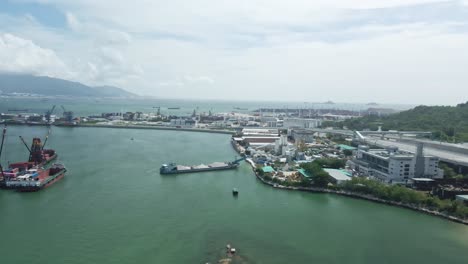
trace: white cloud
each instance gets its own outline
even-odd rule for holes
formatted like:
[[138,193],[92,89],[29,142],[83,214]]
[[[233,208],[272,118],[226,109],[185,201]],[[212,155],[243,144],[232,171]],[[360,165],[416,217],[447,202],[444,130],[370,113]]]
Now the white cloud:
[[165,87],[166,86],[183,86],[184,84],[183,82],[179,81],[162,81],[164,82],[159,82],[158,85],[161,86]]
[[29,40],[23,39],[11,34],[0,34],[0,71],[23,73],[29,73],[39,75],[45,75],[55,77],[60,77],[69,78],[70,76],[66,66],[53,50],[47,49],[40,47],[31,41]]
[[70,12],[66,12],[66,18],[67,24],[71,29],[75,31],[79,31],[81,28],[81,24],[77,18],[76,19],[75,15]]
[[[72,78],[90,84],[105,84],[120,85],[133,91],[164,97],[191,97],[243,99],[247,95],[252,99],[324,101],[330,99],[337,101],[386,101],[406,103],[455,103],[468,96],[460,87],[468,83],[468,78],[462,69],[468,68],[465,47],[468,43],[465,31],[468,26],[468,17],[462,18],[468,11],[462,4],[468,1],[406,0],[363,0],[359,1],[339,0],[293,0],[289,1],[249,0],[232,1],[226,0],[173,1],[147,0],[81,0],[37,0],[42,3],[53,4],[66,14],[67,27],[74,30],[52,30],[29,21],[22,26],[13,28],[15,35],[32,40],[39,46],[53,49],[56,55],[67,65]],[[415,6],[396,10],[391,8],[427,3],[423,8]],[[436,12],[441,2],[445,2],[443,12]],[[0,14],[0,24],[7,25],[15,23],[4,23]],[[426,93],[426,89],[436,89],[431,93]]]
[[212,84],[215,82],[213,78],[206,76],[194,76],[188,75],[183,77],[184,81],[188,83],[201,83]]
[[102,40],[105,44],[112,45],[126,45],[131,44],[132,40],[132,39],[131,35],[125,32],[114,30],[107,30],[102,32],[101,37],[102,35]]

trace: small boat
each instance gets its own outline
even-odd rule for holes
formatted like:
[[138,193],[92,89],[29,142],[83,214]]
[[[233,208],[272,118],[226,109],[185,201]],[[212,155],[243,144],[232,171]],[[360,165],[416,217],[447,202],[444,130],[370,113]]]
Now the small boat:
[[132,140],[134,140],[133,136],[131,139]]
[[236,249],[234,248],[229,244],[227,244],[226,249],[227,249],[227,253],[230,254],[234,254],[236,253]]
[[238,195],[238,191],[235,187],[232,192],[234,196],[237,196]]

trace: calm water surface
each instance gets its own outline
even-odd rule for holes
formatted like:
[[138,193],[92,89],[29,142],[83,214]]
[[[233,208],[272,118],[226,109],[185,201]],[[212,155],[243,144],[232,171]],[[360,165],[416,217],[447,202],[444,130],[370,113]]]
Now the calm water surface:
[[[450,263],[468,263],[468,227],[403,209],[337,196],[275,190],[258,182],[246,163],[237,170],[170,176],[159,176],[159,165],[169,161],[191,164],[230,160],[236,156],[229,143],[229,136],[223,135],[184,132],[88,128],[54,128],[48,145],[60,153],[60,160],[70,169],[66,178],[45,191],[34,193],[17,193],[0,189],[0,263],[56,264],[71,263],[216,263],[222,257],[225,244],[230,243],[237,248],[241,257],[240,263]],[[30,140],[33,135],[44,135],[47,129],[38,127],[9,127],[6,152],[1,162],[23,160],[28,156],[18,139],[19,134]],[[236,186],[240,191],[239,198],[232,198],[231,189]]]
[[[165,115],[191,115],[195,109],[200,113],[211,111],[216,113],[219,112],[249,112],[261,108],[284,108],[297,109],[302,108],[351,110],[356,111],[368,109],[369,107],[390,108],[401,110],[406,110],[412,107],[411,105],[394,105],[384,104],[376,106],[372,106],[365,104],[346,103],[326,104],[306,102],[253,102],[206,100],[186,100],[164,99],[113,99],[71,98],[67,99],[63,98],[52,98],[48,99],[40,98],[12,98],[0,97],[0,113],[8,113],[10,109],[22,110],[27,109],[29,113],[37,113],[42,114],[51,109],[53,105],[58,105],[54,113],[61,116],[63,111],[60,105],[63,105],[68,111],[72,111],[79,116],[86,116],[100,114],[106,112],[124,112],[129,111],[133,112],[140,111],[146,113],[157,113],[157,107],[161,107],[161,113]],[[167,109],[171,107],[178,107],[181,109]],[[237,110],[234,108],[240,108],[243,110]],[[21,112],[9,112],[12,113],[23,113]]]

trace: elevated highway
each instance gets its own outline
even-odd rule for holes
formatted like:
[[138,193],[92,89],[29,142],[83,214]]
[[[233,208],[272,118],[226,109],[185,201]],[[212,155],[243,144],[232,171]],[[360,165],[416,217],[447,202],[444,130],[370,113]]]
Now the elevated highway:
[[456,144],[450,144],[424,140],[412,139],[408,138],[384,140],[378,137],[371,137],[366,137],[360,141],[370,145],[375,145],[381,147],[396,146],[400,149],[412,152],[416,152],[416,145],[419,143],[424,143],[424,154],[439,157],[439,159],[445,162],[458,166],[468,167],[468,147]]

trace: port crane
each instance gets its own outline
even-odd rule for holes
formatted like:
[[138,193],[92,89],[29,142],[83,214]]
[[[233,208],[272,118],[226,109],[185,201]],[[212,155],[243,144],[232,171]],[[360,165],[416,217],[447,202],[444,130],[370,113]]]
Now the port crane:
[[49,126],[51,123],[51,117],[56,107],[56,105],[52,105],[54,106],[49,110],[46,111],[45,116],[46,122]]
[[65,119],[65,123],[70,124],[74,123],[73,122],[73,112],[71,111],[67,111],[63,105],[61,105],[61,107],[63,111],[63,118]]

